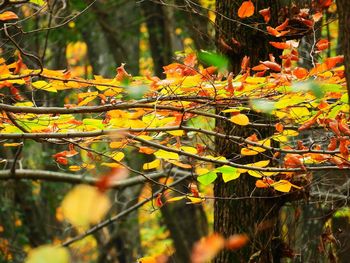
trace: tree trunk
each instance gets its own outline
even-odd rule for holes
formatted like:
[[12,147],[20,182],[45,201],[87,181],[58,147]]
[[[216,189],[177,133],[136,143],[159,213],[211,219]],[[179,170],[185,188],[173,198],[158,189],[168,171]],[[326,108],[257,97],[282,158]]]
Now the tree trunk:
[[345,75],[347,82],[347,90],[349,95],[350,93],[350,41],[349,37],[350,33],[350,9],[349,2],[346,0],[337,0],[336,3],[337,3],[337,7],[339,19],[339,23],[341,26],[343,30],[343,36],[345,36],[341,39],[342,43],[341,47],[342,46],[344,57],[345,71]]
[[[170,262],[190,262],[191,254],[193,245],[204,236],[208,235],[208,223],[202,204],[196,205],[186,204],[186,201],[179,201],[181,202],[169,203],[162,207],[161,210],[164,222],[170,232],[170,235],[173,241],[175,252]],[[181,191],[188,191],[187,185],[191,182],[188,179],[185,183],[177,187]]]
[[[227,237],[234,234],[245,233],[250,237],[250,244],[242,249],[235,252],[225,250],[216,257],[215,263],[240,262],[280,262],[281,252],[279,238],[278,219],[279,211],[283,204],[283,200],[277,199],[256,199],[252,197],[241,200],[224,200],[216,199],[214,206],[214,231]],[[234,21],[239,21],[253,26],[254,22],[240,19],[237,15],[237,11],[243,0],[224,0],[215,2],[217,14],[216,21],[216,38],[218,50],[229,58],[231,65],[231,69],[236,75],[241,69],[241,62],[244,56],[250,56],[252,66],[259,64],[259,60],[268,60],[270,53],[274,53],[277,59],[278,54],[269,44],[268,34]],[[214,187],[214,193],[216,197],[238,197],[261,196],[268,195],[267,191],[253,191],[255,187],[255,179],[246,174],[242,174],[240,178],[225,184],[220,177],[216,181]],[[227,140],[217,139],[216,148],[217,153],[229,159],[239,156],[240,147],[232,143],[228,145]],[[227,134],[232,134],[243,137],[247,137],[255,133],[253,129],[239,127],[222,121],[218,121],[216,127]],[[278,21],[279,2],[266,0],[255,4],[256,10],[271,7],[271,18],[276,21],[269,21],[272,26]],[[258,158],[241,157],[234,162],[249,163],[259,160]],[[260,129],[259,133],[264,139],[274,132],[269,129]],[[266,116],[256,115],[255,119],[250,117],[252,122],[257,120],[266,123],[270,122]],[[232,44],[232,38],[236,39],[241,45]],[[254,15],[257,19],[261,22],[261,17]],[[230,46],[223,45],[223,42]]]
[[173,38],[171,30],[168,26],[172,23],[168,23],[170,19],[168,10],[167,9],[168,7],[159,3],[157,3],[147,0],[149,1],[141,1],[141,9],[142,7],[144,17],[145,17],[149,35],[149,39],[150,47],[154,65],[154,71],[155,75],[159,76],[163,76],[163,66],[170,64],[172,59],[172,48]]

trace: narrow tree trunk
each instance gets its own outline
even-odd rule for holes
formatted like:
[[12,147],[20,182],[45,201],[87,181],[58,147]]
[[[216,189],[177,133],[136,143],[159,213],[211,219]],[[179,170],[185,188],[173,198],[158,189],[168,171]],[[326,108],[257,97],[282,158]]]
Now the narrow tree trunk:
[[169,14],[166,10],[167,6],[147,0],[149,1],[142,1],[141,6],[146,22],[149,34],[149,39],[150,47],[154,65],[154,73],[158,76],[162,76],[163,72],[163,66],[167,65],[171,63],[172,53],[172,35],[169,29]]

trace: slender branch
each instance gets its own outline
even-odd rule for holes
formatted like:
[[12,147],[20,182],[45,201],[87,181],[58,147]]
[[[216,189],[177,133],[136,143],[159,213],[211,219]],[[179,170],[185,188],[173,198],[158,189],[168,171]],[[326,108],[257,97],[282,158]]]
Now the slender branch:
[[54,133],[0,133],[0,139],[59,139],[66,138],[64,139],[75,138],[89,138],[103,136],[110,136],[112,139],[114,136],[121,137],[118,135],[128,132],[134,133],[147,132],[163,132],[179,130],[183,130],[189,132],[196,132],[208,135],[209,136],[213,136],[235,141],[241,144],[245,144],[253,146],[260,147],[267,150],[284,153],[303,154],[309,153],[328,154],[335,154],[339,153],[339,150],[330,151],[326,150],[318,150],[310,149],[301,150],[289,149],[285,149],[274,147],[264,145],[258,142],[251,141],[242,137],[231,135],[229,135],[200,128],[196,128],[185,126],[171,126],[169,127],[147,128],[128,128],[114,129],[102,130],[87,132]]
[[[41,170],[17,169],[16,172],[16,179],[21,180],[39,180],[55,182],[59,182],[73,184],[77,184],[84,183],[92,185],[95,185],[99,178],[94,178],[90,176],[87,176],[79,174],[73,174]],[[128,187],[143,183],[149,181],[142,176],[136,176],[123,180],[116,181],[111,184],[110,188],[116,189]],[[11,172],[11,170],[0,170],[0,181],[3,181],[13,179]],[[158,171],[160,172],[151,173],[146,176],[155,180],[166,176],[167,171]],[[188,176],[191,174],[188,172],[176,169],[172,169],[172,174],[177,175]]]
[[170,152],[176,153],[180,155],[190,157],[197,160],[201,161],[208,162],[220,165],[227,165],[233,167],[248,170],[266,172],[302,172],[313,171],[336,170],[350,170],[350,166],[348,167],[340,168],[336,166],[320,166],[306,167],[305,169],[299,168],[289,168],[267,167],[258,167],[247,165],[240,164],[229,161],[223,161],[213,158],[209,158],[195,154],[193,154],[180,150],[161,145],[154,142],[145,140],[141,138],[131,134],[126,134],[126,137],[140,142],[140,143]]
[[[68,246],[75,242],[76,242],[98,231],[125,216],[141,207],[145,204],[154,199],[158,194],[163,193],[161,192],[165,189],[161,189],[153,193],[150,197],[146,198],[142,201],[128,208],[114,216],[94,226],[88,230],[84,233],[77,236],[69,240],[62,243],[62,246]],[[169,187],[172,187],[182,182],[190,177],[191,176],[185,176],[175,181],[171,184],[170,183]]]

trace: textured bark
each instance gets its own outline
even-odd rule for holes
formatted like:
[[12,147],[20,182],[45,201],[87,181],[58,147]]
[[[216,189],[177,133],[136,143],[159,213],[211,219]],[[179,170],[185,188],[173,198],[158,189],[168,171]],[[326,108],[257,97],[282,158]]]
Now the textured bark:
[[[261,199],[249,198],[242,200],[216,200],[214,206],[214,231],[222,234],[227,237],[239,233],[246,233],[250,239],[250,244],[240,250],[233,252],[225,250],[215,259],[215,263],[240,262],[280,262],[281,254],[278,226],[278,214],[284,200],[278,199]],[[236,21],[247,22],[237,17],[237,10],[243,1],[225,0],[216,2],[217,17],[216,22],[216,39],[218,49],[230,59],[231,69],[236,75],[241,69],[241,62],[244,56],[249,56],[251,60],[251,65],[258,65],[260,60],[268,60],[269,53],[274,53],[277,58],[278,53],[268,44],[269,38],[265,33],[235,22]],[[255,179],[243,173],[239,179],[225,184],[221,178],[217,179],[214,186],[214,193],[216,197],[235,197],[250,196],[255,186]],[[233,143],[229,143],[225,140],[219,139],[216,143],[216,151],[227,158],[234,158],[235,162],[248,163],[259,160],[259,157],[252,158],[239,156],[240,147]],[[252,129],[238,127],[218,120],[216,127],[227,134],[233,134],[237,136],[247,137],[256,132]],[[270,7],[272,12],[271,17],[276,20],[270,24],[276,23],[279,6],[277,1],[259,1],[256,5],[257,10]],[[255,121],[251,115],[251,121],[270,122],[265,116],[255,114]],[[257,132],[264,138],[274,132],[268,129],[262,129]],[[255,191],[253,196],[266,196],[269,192],[265,191]],[[233,38],[240,42],[240,47],[230,44]],[[231,45],[231,49],[226,49],[222,42]],[[254,24],[250,20],[248,24]]]
[[163,72],[163,66],[170,64],[172,59],[172,49],[173,37],[171,29],[171,15],[167,6],[157,3],[147,0],[149,1],[142,1],[141,6],[146,22],[148,30],[150,47],[154,65],[154,73],[158,76],[162,76]]
[[350,38],[349,40],[350,32],[350,8],[349,1],[345,0],[337,0],[336,2],[338,7],[339,25],[340,23],[342,30],[343,28],[343,36],[344,36],[342,40],[342,47],[345,60],[345,74],[347,82],[347,90],[349,95],[350,93]]
[[[238,18],[237,11],[243,1],[241,0],[225,0],[216,2],[216,9],[217,13],[216,20],[216,40],[218,49],[230,59],[231,63],[231,70],[235,73],[239,72],[242,59],[246,55],[250,57],[252,66],[258,65],[260,60],[268,60],[270,52],[277,56],[280,52],[274,48],[271,47],[268,42],[273,40],[269,35],[262,31],[266,30],[264,27],[258,28],[254,26],[254,22],[263,22],[261,16],[254,15],[258,19],[255,21]],[[269,7],[271,8],[271,20],[268,24],[272,25],[277,24],[279,16],[278,13],[280,8],[278,1],[272,0],[263,0],[255,4],[257,10]],[[240,44],[240,46],[232,44],[232,38],[236,39]],[[223,40],[232,50],[228,49],[225,45],[221,44]]]
[[99,1],[98,4],[93,5],[92,10],[95,14],[96,20],[102,30],[104,36],[109,48],[109,52],[113,57],[115,62],[118,66],[122,63],[127,63],[127,71],[135,75],[139,73],[139,28],[140,22],[139,15],[140,11],[135,1],[125,1],[119,0],[117,1]]
[[[193,244],[208,234],[208,224],[204,210],[202,205],[187,205],[185,200],[180,202],[177,202],[163,206],[161,210],[164,222],[170,232],[170,235],[174,243],[175,253],[172,257],[171,262],[191,262],[190,258]],[[188,191],[187,186],[189,182],[188,180],[184,185],[177,187],[182,191]]]

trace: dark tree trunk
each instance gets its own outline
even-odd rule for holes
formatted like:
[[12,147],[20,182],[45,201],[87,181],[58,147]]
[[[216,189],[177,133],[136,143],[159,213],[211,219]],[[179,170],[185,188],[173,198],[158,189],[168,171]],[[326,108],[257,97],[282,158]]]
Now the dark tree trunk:
[[[278,219],[279,211],[283,204],[283,200],[275,199],[255,199],[254,197],[241,200],[216,200],[214,206],[214,231],[222,234],[226,237],[240,233],[246,233],[250,239],[250,244],[240,250],[233,252],[225,250],[215,259],[215,263],[240,262],[280,262],[281,252],[279,238]],[[268,60],[270,53],[278,54],[268,43],[271,39],[265,33],[233,21],[239,21],[251,25],[255,24],[250,20],[242,20],[237,15],[237,11],[243,0],[225,0],[216,2],[217,17],[216,22],[216,38],[218,50],[229,58],[231,65],[231,69],[236,75],[241,69],[241,62],[244,56],[249,56],[251,60],[251,65],[258,65],[260,60]],[[256,180],[249,175],[243,173],[239,179],[225,184],[219,176],[214,186],[214,193],[216,197],[249,197],[254,189]],[[249,163],[259,160],[256,158],[239,157],[240,147],[233,143],[228,145],[227,140],[218,139],[216,143],[216,149],[219,154],[229,158],[238,157],[234,162]],[[216,127],[227,134],[233,134],[237,136],[247,137],[255,133],[253,129],[239,127],[222,121],[218,121]],[[279,7],[278,1],[265,0],[255,4],[257,10],[269,7],[271,8],[271,18],[275,20],[270,22],[272,26],[277,23]],[[261,129],[259,133],[264,139],[274,132],[269,129]],[[269,122],[266,116],[256,115],[254,120],[251,116],[251,121]],[[253,196],[266,196],[268,191],[255,191]],[[233,44],[232,37],[240,43],[240,47]],[[223,43],[224,42],[232,48],[228,49]],[[262,22],[256,14],[253,19],[257,18]]]
[[171,23],[167,6],[147,0],[141,2],[141,8],[142,8],[144,17],[145,17],[149,35],[149,39],[150,47],[154,65],[154,71],[155,75],[159,76],[163,76],[163,66],[170,64],[172,59],[172,47],[173,39],[171,30],[168,26],[173,23]]
[[[118,66],[122,63],[127,63],[127,71],[134,75],[137,75],[139,71],[139,30],[140,22],[139,15],[140,11],[135,1],[123,1],[119,0],[117,1],[101,1],[92,7],[92,11],[94,12],[97,22],[102,30],[104,37],[109,48],[109,52],[113,57],[115,62]],[[103,50],[102,50],[102,52],[108,52]]]
[[337,7],[339,19],[340,28],[342,28],[343,32],[343,38],[341,39],[342,43],[342,48],[345,60],[344,65],[345,63],[345,74],[347,82],[347,90],[349,95],[350,93],[350,38],[349,40],[350,32],[350,9],[349,2],[346,0],[337,0],[336,3],[337,3]]
[[[190,260],[193,244],[208,234],[208,222],[202,205],[192,205],[188,204],[184,201],[177,202],[163,206],[161,210],[165,225],[170,232],[170,235],[174,243],[175,252],[170,262],[192,262]],[[183,191],[188,191],[187,185],[191,182],[187,181],[184,185],[176,187]]]

